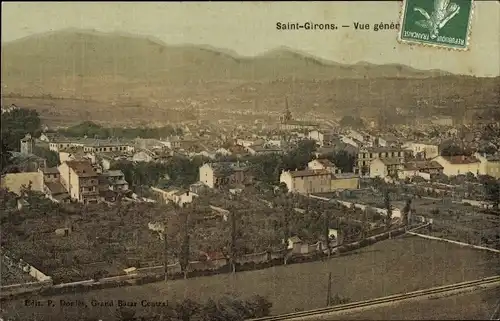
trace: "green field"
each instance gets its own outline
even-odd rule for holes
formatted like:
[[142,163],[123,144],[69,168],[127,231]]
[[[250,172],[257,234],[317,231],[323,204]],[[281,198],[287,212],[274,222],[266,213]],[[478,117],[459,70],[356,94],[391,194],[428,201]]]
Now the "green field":
[[[500,262],[500,256],[447,243],[427,240],[416,237],[403,237],[381,242],[339,258],[334,258],[328,261],[289,265],[255,271],[243,272],[232,275],[220,275],[136,286],[99,290],[91,292],[40,298],[44,300],[51,299],[57,302],[61,299],[70,300],[80,300],[90,303],[91,299],[102,300],[120,300],[139,301],[145,299],[153,301],[176,300],[186,298],[201,300],[220,297],[225,295],[246,297],[256,294],[265,295],[274,303],[272,314],[292,312],[296,309],[306,310],[324,306],[326,298],[328,272],[332,272],[332,285],[333,293],[355,301],[422,289],[495,275]],[[1,307],[9,312],[23,314],[27,317],[33,315],[51,317],[73,314],[97,315],[103,317],[111,314],[115,308],[62,308],[57,304],[54,308],[42,307],[30,308],[24,306],[24,300],[6,302]]]
[[341,314],[337,316],[317,318],[320,320],[489,320],[495,309],[498,299],[498,295],[500,288],[497,288],[458,295],[436,299],[425,299],[417,301],[402,302],[389,307],[385,307],[367,310],[362,312]]

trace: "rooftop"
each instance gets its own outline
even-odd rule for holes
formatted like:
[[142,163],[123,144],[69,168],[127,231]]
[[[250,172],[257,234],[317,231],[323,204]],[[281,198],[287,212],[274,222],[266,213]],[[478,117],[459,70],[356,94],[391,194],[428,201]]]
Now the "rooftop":
[[404,164],[404,168],[408,170],[413,170],[432,169],[441,169],[443,168],[438,162],[434,161],[413,161]]
[[479,163],[479,161],[476,157],[472,156],[468,156],[460,155],[458,156],[442,156],[443,158],[444,159],[451,164],[459,165],[462,164],[468,164]]
[[74,170],[79,177],[93,177],[98,176],[91,164],[90,161],[78,161],[74,160],[72,161],[67,161],[66,163],[70,168]]
[[292,177],[303,177],[314,176],[327,175],[331,175],[331,173],[329,171],[325,170],[298,170],[296,171],[291,171],[289,172]]
[[59,174],[59,171],[57,167],[51,167],[49,168],[43,168],[42,170],[44,174]]

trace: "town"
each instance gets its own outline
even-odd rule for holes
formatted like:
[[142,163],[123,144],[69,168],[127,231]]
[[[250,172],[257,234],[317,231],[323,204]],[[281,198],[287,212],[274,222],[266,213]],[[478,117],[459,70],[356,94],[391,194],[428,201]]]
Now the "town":
[[[359,126],[367,121],[348,117],[326,124],[295,120],[285,98],[282,115],[264,130],[253,127],[222,128],[201,122],[169,128],[122,129],[121,136],[114,136],[110,130],[90,122],[54,130],[43,125],[36,111],[12,105],[2,110],[2,127],[9,131],[2,155],[10,155],[2,160],[2,242],[4,282],[21,284],[2,288],[3,293],[14,295],[59,285],[97,287],[121,286],[130,278],[142,283],[264,268],[271,266],[318,260],[325,256],[336,256],[404,233],[410,229],[422,227],[425,235],[500,250],[498,206],[500,201],[500,126],[499,122],[469,125],[452,125],[453,119],[434,119],[418,130],[404,125],[387,127]],[[18,276],[15,270],[19,260],[36,272]],[[137,132],[144,132],[148,138],[129,137]],[[21,280],[36,284],[23,288]]]
[[408,1],[251,3],[243,2],[231,6],[216,2],[40,3],[2,3],[2,31],[0,181],[0,321],[248,321],[295,320],[499,320],[500,312],[500,68],[496,57],[500,43],[488,35],[499,18],[499,3],[484,1]]

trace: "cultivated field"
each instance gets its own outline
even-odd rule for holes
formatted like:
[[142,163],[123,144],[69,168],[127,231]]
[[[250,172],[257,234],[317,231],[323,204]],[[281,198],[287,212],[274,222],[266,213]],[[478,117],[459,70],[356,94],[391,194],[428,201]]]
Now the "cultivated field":
[[[450,198],[435,198],[424,197],[420,198],[412,198],[412,211],[414,215],[422,215],[433,220],[433,228],[430,235],[446,238],[463,242],[495,248],[500,248],[500,240],[498,237],[500,229],[500,216],[494,215],[486,210],[481,208],[455,202]],[[380,196],[368,191],[363,191],[355,194],[355,198],[344,199],[347,201],[360,203],[376,207],[383,207],[383,201]],[[406,197],[398,193],[391,193],[392,205],[402,210],[405,205]]]
[[[289,265],[254,271],[205,277],[128,287],[101,290],[85,293],[68,294],[40,299],[65,300],[82,300],[90,304],[90,300],[120,300],[140,301],[145,299],[155,301],[176,300],[186,298],[201,300],[220,297],[225,295],[247,297],[256,294],[267,296],[273,303],[272,313],[276,314],[316,308],[324,306],[326,298],[328,272],[332,272],[332,293],[356,301],[422,289],[495,275],[497,267],[500,263],[500,256],[457,246],[443,242],[431,241],[415,237],[402,237],[381,242],[339,258],[334,258],[328,261]],[[52,308],[41,307],[37,308],[24,308],[24,299],[3,303],[4,309],[26,315],[44,316],[48,319],[61,313],[68,313],[105,316],[110,315],[116,307],[61,308],[58,304]]]
[[317,320],[489,320],[495,309],[495,305],[498,304],[498,296],[500,288],[479,291],[453,296],[436,299],[425,299],[417,301],[402,302],[388,307],[384,307],[366,310],[361,312],[353,313],[340,314],[336,316],[320,317]]
[[0,285],[3,286],[14,284],[30,282],[36,281],[36,279],[32,277],[27,273],[23,273],[21,270],[16,267],[10,267],[1,259],[0,273],[1,279]]

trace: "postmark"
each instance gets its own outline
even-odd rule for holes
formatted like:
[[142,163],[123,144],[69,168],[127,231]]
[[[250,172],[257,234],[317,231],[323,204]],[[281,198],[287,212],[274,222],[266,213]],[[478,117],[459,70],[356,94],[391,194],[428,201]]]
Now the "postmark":
[[474,3],[473,0],[404,0],[401,17],[401,27],[398,34],[398,40],[402,43],[426,45],[436,47],[458,50],[468,50]]

